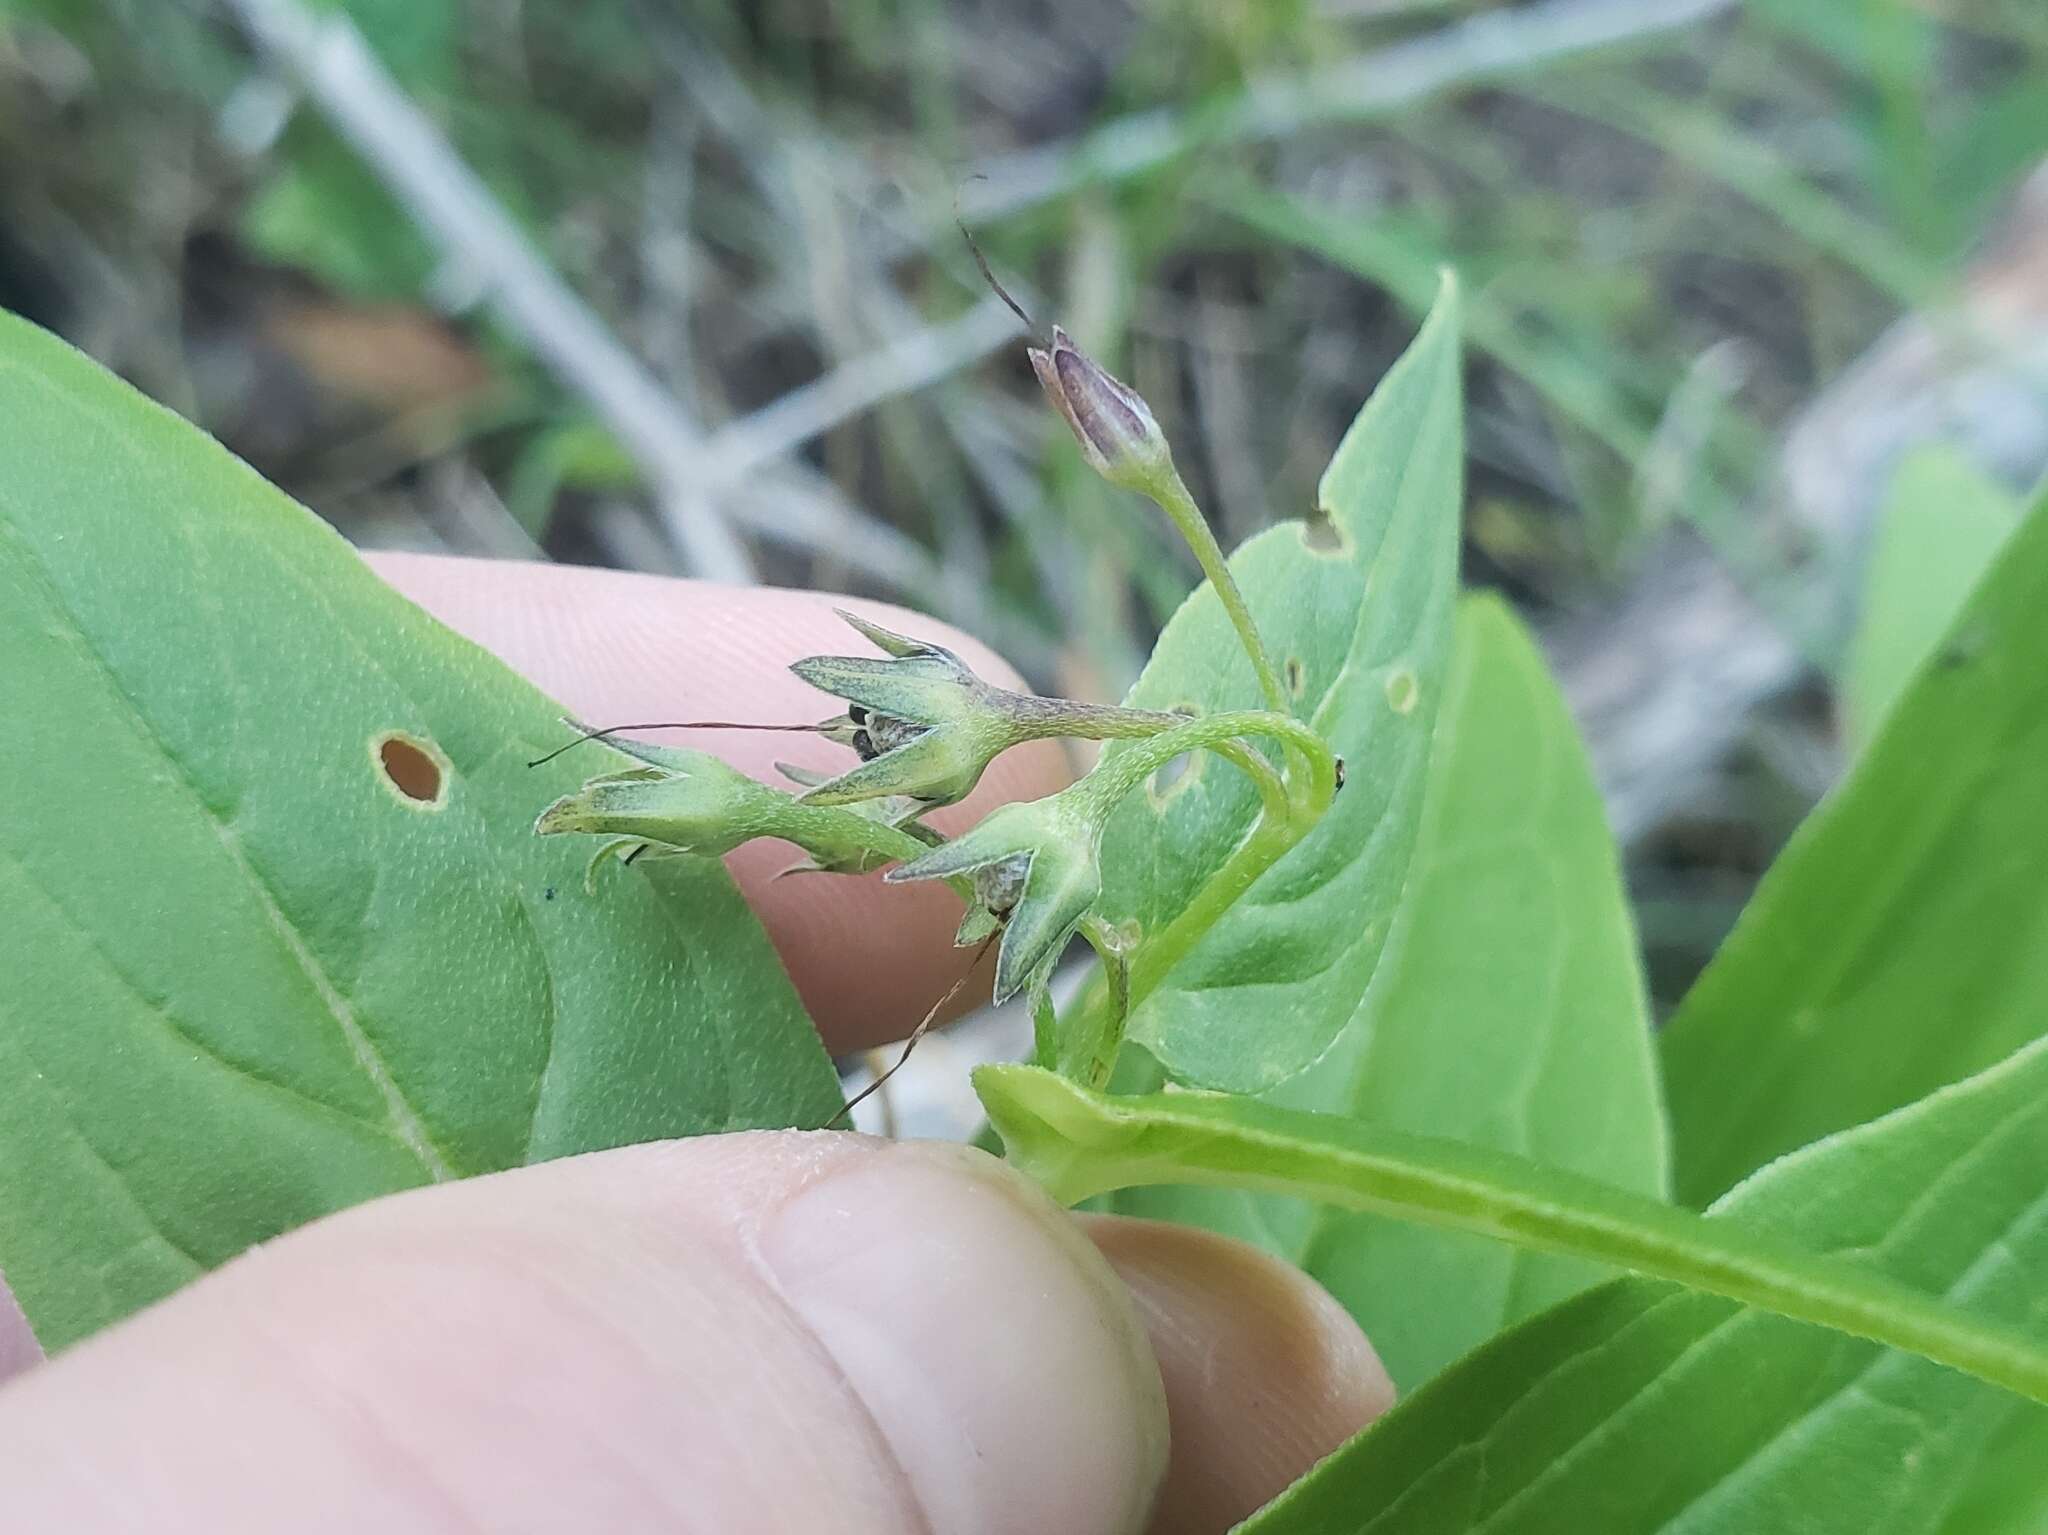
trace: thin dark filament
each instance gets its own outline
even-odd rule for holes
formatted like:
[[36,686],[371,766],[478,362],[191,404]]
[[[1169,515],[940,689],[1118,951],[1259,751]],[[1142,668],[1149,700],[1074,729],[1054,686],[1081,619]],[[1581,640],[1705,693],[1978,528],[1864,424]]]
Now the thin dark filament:
[[1037,323],[994,275],[989,263],[974,237],[963,221],[956,216],[956,223],[985,282],[992,291],[1021,322],[1032,339],[1043,344],[1044,339]]
[[723,729],[792,732],[814,732],[822,728],[815,724],[772,724],[719,721],[670,721],[620,724],[586,732],[561,747],[527,763],[529,768],[537,767],[588,741],[605,739],[619,732],[665,729]]
[[938,1016],[952,1001],[975,972],[984,956],[1001,935],[1000,929],[984,939],[977,949],[967,969],[936,1002],[908,1037],[896,1062],[845,1104],[823,1128],[830,1129],[849,1119],[855,1107],[884,1086],[907,1062],[916,1046],[933,1025]]

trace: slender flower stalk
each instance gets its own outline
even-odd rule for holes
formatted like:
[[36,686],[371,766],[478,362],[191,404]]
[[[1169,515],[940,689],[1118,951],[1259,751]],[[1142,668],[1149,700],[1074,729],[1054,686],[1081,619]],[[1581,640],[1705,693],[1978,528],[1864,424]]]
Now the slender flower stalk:
[[1113,484],[1144,494],[1162,508],[1193,552],[1244,645],[1269,708],[1283,714],[1291,713],[1288,697],[1215,536],[1174,465],[1170,447],[1144,399],[1075,346],[1063,330],[1055,326],[1049,350],[1031,349],[1028,356],[1049,402],[1068,424],[1091,467]]
[[1223,606],[1248,655],[1269,708],[1281,713],[1292,713],[1291,702],[1259,634],[1253,618],[1211,528],[1170,460],[1146,493],[1164,510],[1193,552]]
[[[1328,744],[1315,731],[1283,711],[1243,710],[1186,718],[1174,729],[1145,737],[1099,764],[1097,768],[1065,793],[1085,793],[1106,809],[1111,809],[1155,771],[1189,750],[1212,749],[1243,768],[1248,751],[1241,744],[1245,738],[1270,738],[1293,750],[1309,767],[1309,786],[1304,798],[1309,820],[1320,815],[1336,791],[1338,764]],[[1291,801],[1268,805],[1290,820],[1296,819]],[[1254,769],[1251,774],[1258,783],[1262,776]]]
[[1108,1086],[1124,1036],[1130,1012],[1131,957],[1138,947],[1136,931],[1127,932],[1097,917],[1085,918],[1078,931],[1097,953],[1105,980],[1106,1004],[1098,1026],[1068,1029],[1066,1050],[1057,1052],[1054,1066],[1060,1073],[1098,1090]]

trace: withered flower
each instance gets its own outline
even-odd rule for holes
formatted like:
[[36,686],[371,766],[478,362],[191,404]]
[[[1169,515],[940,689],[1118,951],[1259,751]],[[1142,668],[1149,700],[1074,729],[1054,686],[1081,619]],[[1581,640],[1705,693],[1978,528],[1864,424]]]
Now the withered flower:
[[1027,355],[1047,399],[1070,427],[1091,467],[1113,484],[1155,496],[1172,470],[1172,453],[1154,416],[1142,397],[1077,348],[1063,329],[1054,326],[1050,350],[1029,349]]

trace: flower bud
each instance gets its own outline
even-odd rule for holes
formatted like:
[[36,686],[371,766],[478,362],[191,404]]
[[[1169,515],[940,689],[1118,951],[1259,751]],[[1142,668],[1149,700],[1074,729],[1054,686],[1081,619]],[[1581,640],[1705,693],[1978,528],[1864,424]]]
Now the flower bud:
[[1092,468],[1115,485],[1151,494],[1163,474],[1172,472],[1171,451],[1150,409],[1138,393],[1120,381],[1074,345],[1062,328],[1054,327],[1050,351],[1029,349],[1028,357],[1049,403],[1067,422]]

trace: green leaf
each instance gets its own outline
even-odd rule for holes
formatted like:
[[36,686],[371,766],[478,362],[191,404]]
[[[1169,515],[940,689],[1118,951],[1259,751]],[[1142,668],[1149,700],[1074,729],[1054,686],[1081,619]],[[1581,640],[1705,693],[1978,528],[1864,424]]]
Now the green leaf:
[[[1448,279],[1433,314],[1351,427],[1320,484],[1324,530],[1283,523],[1247,543],[1230,564],[1298,707],[1344,758],[1348,782],[1316,829],[1252,886],[1135,1010],[1130,1033],[1183,1081],[1258,1092],[1299,1071],[1324,1051],[1356,1009],[1384,949],[1413,850],[1429,742],[1447,664],[1456,569],[1462,467],[1457,288]],[[1159,932],[1228,856],[1255,815],[1256,795],[1242,775],[1203,753],[1174,781],[1130,798],[1105,835],[1103,913],[1113,921],[1135,919],[1144,933]],[[1171,619],[1128,701],[1136,706],[1217,711],[1261,704],[1252,670],[1213,591],[1204,585]]]
[[[1185,1091],[1122,1098],[1095,1092],[1038,1067],[992,1066],[977,1069],[974,1083],[1011,1159],[1067,1204],[1140,1183],[1195,1183],[1291,1194],[1356,1210],[1367,1210],[1610,1265],[1922,1355],[2040,1402],[2048,1402],[2048,1341],[1950,1305],[1932,1295],[1955,1277],[1938,1272],[1924,1289],[1911,1265],[1900,1278],[1801,1246],[1795,1220],[1719,1221],[1501,1152],[1324,1115],[1279,1109],[1239,1096]],[[2007,1146],[2003,1121],[1995,1139],[2011,1211],[1984,1226],[1981,1204],[1954,1212],[1954,1220],[2000,1245],[2039,1223],[2048,1240],[2048,1198],[2040,1190],[2039,1168],[2048,1165],[2048,1105],[2039,1113],[2017,1113],[2018,1150]],[[1972,1119],[1946,1131],[1955,1159],[1982,1155]],[[2002,1269],[2005,1248],[1982,1246]]]
[[[1644,991],[1621,873],[1591,769],[1563,701],[1531,639],[1505,604],[1486,596],[1461,603],[1405,911],[1364,1009],[1321,1061],[1271,1094],[1271,1102],[1501,1149],[1649,1195],[1665,1191],[1665,1135]],[[1398,1386],[1408,1390],[1490,1335],[1605,1276],[1587,1264],[1329,1207],[1308,1210],[1276,1196],[1154,1187],[1117,1195],[1117,1210],[1219,1227],[1278,1251],[1314,1275],[1363,1324]]]
[[1996,1061],[2041,1032],[2048,1015],[2048,891],[2040,854],[2048,839],[2048,502],[2016,529],[1991,572],[1830,799],[1800,828],[1662,1038],[1679,1199],[1702,1203],[1777,1154],[1874,1117]]
[[[1332,1110],[1372,1123],[1489,1146],[1655,1197],[1665,1193],[1667,1147],[1647,1003],[1619,862],[1590,765],[1564,702],[1530,636],[1503,602],[1485,597],[1462,604],[1408,901],[1380,982],[1337,1050],[1281,1093],[1285,1106]],[[1298,1260],[1364,1323],[1398,1385],[1407,1390],[1496,1332],[1607,1275],[1582,1263],[1323,1207],[1309,1222]]]
[[1881,517],[1864,585],[1863,607],[1849,654],[1843,686],[1845,722],[1853,745],[1860,746],[1872,739],[1890,708],[1939,641],[2017,523],[2019,510],[2010,496],[1952,447],[1925,448],[1905,460],[1895,475]]
[[[391,1189],[624,1142],[748,1126],[822,1123],[838,1102],[830,1067],[763,935],[717,864],[687,860],[621,872],[583,894],[589,848],[531,835],[536,812],[585,778],[595,746],[532,772],[523,764],[564,737],[555,706],[485,653],[435,623],[379,582],[336,535],[205,438],[45,333],[0,315],[0,853],[0,1167],[0,1266],[46,1346],[61,1347],[279,1231]],[[418,745],[406,762],[440,787],[422,802],[400,791],[380,756],[393,732]]]
[[1973,1469],[1936,1529],[1939,1535],[2040,1535],[2048,1526],[2048,1477],[2041,1468],[2048,1467],[2048,1411],[2030,1404],[2007,1405],[2002,1426],[1977,1436]]
[[[1661,1283],[1626,1279],[1586,1293],[1489,1343],[1403,1403],[1243,1527],[1257,1534],[1533,1535],[1598,1530],[1625,1535],[1740,1535],[1797,1530],[1803,1535],[1985,1535],[2030,1527],[2012,1523],[2048,1484],[2040,1458],[1998,1468],[1990,1457],[2040,1445],[2048,1411],[1920,1359]],[[2048,1042],[2041,1042],[1968,1082],[1785,1158],[1737,1189],[1700,1223],[1755,1239],[1796,1241],[1840,1255],[1824,1261],[1946,1297],[1949,1315],[2025,1336],[2030,1352],[2048,1347],[2048,1186]],[[1967,1496],[1962,1487],[1983,1468],[2004,1473]],[[1971,1510],[1991,1515],[1982,1523],[1955,1522]]]

